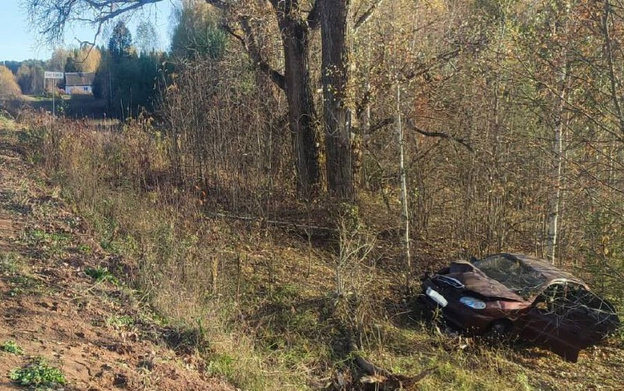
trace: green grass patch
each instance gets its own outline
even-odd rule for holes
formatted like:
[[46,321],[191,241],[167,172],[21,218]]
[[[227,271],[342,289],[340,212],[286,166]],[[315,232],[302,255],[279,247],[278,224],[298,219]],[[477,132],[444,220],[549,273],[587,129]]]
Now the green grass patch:
[[5,352],[17,355],[21,355],[23,354],[23,350],[15,341],[11,340],[7,340],[0,345],[0,349]]
[[17,125],[16,125],[15,121],[7,116],[8,113],[7,113],[0,109],[0,129],[10,129],[8,130],[16,129]]
[[38,243],[64,244],[71,240],[71,236],[67,233],[49,232],[42,230],[36,229],[26,231],[26,239]]
[[37,256],[42,257],[58,256],[64,252],[71,243],[72,238],[70,234],[61,232],[50,232],[40,229],[29,229],[24,232],[22,239],[22,241],[34,248],[38,249]]
[[29,294],[41,292],[42,285],[41,281],[27,274],[26,270],[23,266],[19,255],[12,253],[5,253],[0,256],[0,274],[10,288],[8,292],[9,296],[15,297],[21,294]]
[[20,269],[19,256],[13,253],[2,253],[0,256],[0,273],[3,274],[9,275],[17,273]]
[[42,283],[35,278],[25,274],[14,274],[8,278],[8,283],[12,286],[8,294],[13,297],[23,294],[33,294],[41,292],[42,288]]
[[32,362],[22,368],[14,369],[10,372],[9,377],[13,382],[21,386],[32,387],[39,389],[42,387],[52,388],[64,385],[67,383],[64,375],[60,369],[51,366],[42,358],[35,358]]
[[93,251],[91,247],[87,245],[83,244],[82,244],[77,247],[77,249],[78,251],[83,254],[90,255]]
[[111,326],[117,328],[126,328],[134,325],[135,324],[134,319],[130,316],[125,315],[119,316],[114,315],[107,318],[106,323],[107,326]]
[[227,378],[233,378],[234,373],[236,369],[235,363],[236,359],[226,354],[216,354],[211,357],[209,361],[208,368],[209,373],[213,375],[219,375],[223,376]]
[[86,267],[85,270],[85,274],[93,279],[98,282],[110,282],[117,285],[118,281],[117,279],[107,268],[101,267]]

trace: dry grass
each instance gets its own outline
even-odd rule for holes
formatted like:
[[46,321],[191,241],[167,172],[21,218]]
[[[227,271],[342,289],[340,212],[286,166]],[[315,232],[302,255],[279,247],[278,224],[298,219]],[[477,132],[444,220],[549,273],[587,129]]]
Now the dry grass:
[[[440,335],[419,317],[417,305],[403,296],[400,251],[395,229],[398,220],[383,213],[384,201],[362,200],[366,213],[354,213],[364,220],[357,224],[343,224],[343,243],[351,243],[352,252],[341,254],[337,249],[340,235],[308,235],[291,226],[272,225],[260,220],[239,220],[207,215],[205,193],[178,185],[169,174],[169,139],[157,132],[147,118],[126,124],[120,133],[93,130],[86,122],[59,121],[51,128],[48,121],[32,117],[25,140],[32,150],[31,154],[62,187],[62,195],[87,219],[101,246],[124,257],[123,267],[111,267],[118,277],[140,289],[160,313],[183,332],[188,344],[202,353],[208,372],[222,375],[241,388],[248,390],[324,388],[334,380],[337,372],[350,373],[349,343],[354,342],[378,365],[409,376],[432,367],[438,368],[420,384],[422,389],[494,390],[499,389],[568,389],[586,386],[613,385],[617,383],[617,365],[624,365],[624,352],[614,348],[589,349],[576,367],[536,348],[485,347],[470,339]],[[421,244],[415,258],[431,266],[442,259],[440,247]],[[321,205],[318,210],[327,210],[321,221],[332,221],[337,215]],[[337,290],[336,272],[339,268],[344,279]],[[575,370],[589,377],[570,376]]]

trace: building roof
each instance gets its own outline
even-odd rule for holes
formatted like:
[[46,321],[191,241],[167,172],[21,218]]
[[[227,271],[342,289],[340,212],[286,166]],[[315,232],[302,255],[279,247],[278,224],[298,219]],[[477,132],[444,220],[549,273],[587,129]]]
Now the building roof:
[[65,83],[66,87],[75,86],[91,86],[95,77],[95,73],[89,73],[77,72],[75,73],[65,73]]

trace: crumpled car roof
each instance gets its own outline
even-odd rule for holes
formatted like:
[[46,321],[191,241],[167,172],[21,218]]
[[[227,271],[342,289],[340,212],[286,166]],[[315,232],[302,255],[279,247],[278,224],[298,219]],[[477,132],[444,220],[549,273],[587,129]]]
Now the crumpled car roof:
[[572,282],[588,288],[584,282],[571,274],[561,270],[539,259],[524,255],[503,253],[484,258],[473,262],[461,261],[452,262],[449,274],[464,284],[466,289],[488,297],[496,297],[519,301],[531,301],[546,287],[557,280]]

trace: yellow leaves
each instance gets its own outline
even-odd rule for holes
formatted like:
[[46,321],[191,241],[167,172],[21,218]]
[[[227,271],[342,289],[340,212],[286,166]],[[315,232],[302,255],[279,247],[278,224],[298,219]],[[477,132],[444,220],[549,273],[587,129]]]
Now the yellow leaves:
[[0,97],[6,98],[9,97],[15,97],[21,95],[21,90],[18,84],[14,75],[8,68],[4,66],[0,66]]
[[96,72],[100,66],[101,58],[101,54],[99,50],[95,47],[88,46],[84,46],[73,55],[76,57],[76,63],[79,64],[82,72]]

